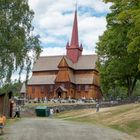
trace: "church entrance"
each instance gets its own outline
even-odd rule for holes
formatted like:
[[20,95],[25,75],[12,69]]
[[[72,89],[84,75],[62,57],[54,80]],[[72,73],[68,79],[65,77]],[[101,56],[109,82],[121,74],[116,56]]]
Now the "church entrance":
[[61,98],[62,97],[62,93],[63,92],[59,91],[58,91],[57,95],[58,93],[58,98]]
[[56,97],[59,98],[66,98],[67,96],[67,91],[64,87],[60,86],[56,89]]

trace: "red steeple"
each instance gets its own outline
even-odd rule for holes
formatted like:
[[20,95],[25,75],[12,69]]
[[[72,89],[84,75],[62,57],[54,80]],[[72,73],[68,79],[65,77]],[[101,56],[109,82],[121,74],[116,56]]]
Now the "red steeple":
[[72,60],[73,63],[75,63],[79,60],[78,59],[82,53],[83,48],[81,47],[79,47],[78,33],[78,29],[77,14],[77,10],[75,10],[75,13],[74,20],[72,34],[70,47],[68,42],[66,46],[67,52],[67,57]]
[[78,29],[77,18],[77,11],[76,9],[75,13],[73,27],[71,41],[71,45],[70,43],[71,47],[75,48],[78,47],[79,47],[78,33]]

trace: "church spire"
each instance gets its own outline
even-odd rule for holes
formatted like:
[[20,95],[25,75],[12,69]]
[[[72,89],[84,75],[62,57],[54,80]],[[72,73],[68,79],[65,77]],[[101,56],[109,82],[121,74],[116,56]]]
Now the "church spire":
[[74,48],[80,47],[79,46],[78,33],[78,28],[77,15],[77,9],[76,7],[75,13],[74,20],[72,33],[71,42],[70,46]]
[[78,26],[77,15],[77,4],[76,7],[74,18],[74,23],[73,24],[72,35],[70,44],[70,46],[68,42],[66,46],[67,52],[67,56],[73,63],[77,63],[77,62],[79,58],[82,54],[83,49],[82,45],[79,47],[78,31]]

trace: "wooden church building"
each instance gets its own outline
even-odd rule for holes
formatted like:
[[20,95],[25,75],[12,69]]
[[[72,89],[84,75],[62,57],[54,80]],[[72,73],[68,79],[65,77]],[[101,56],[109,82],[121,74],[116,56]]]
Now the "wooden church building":
[[82,55],[83,48],[82,44],[80,45],[79,46],[78,35],[78,34],[77,11],[75,11],[74,21],[73,26],[72,35],[70,44],[68,43],[67,42],[66,49],[66,55],[58,56],[51,56],[39,57],[34,66],[32,72],[32,76],[28,82],[27,87],[27,93],[28,97],[33,98],[41,98],[45,97],[49,99],[52,98],[74,98],[76,99],[80,98],[93,99],[99,99],[101,96],[100,88],[99,83],[99,74],[96,68],[97,55]]

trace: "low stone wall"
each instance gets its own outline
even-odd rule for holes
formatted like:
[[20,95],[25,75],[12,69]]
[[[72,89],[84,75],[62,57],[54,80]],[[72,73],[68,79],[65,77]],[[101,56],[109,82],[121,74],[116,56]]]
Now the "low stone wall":
[[[57,108],[60,112],[63,111],[68,111],[72,110],[85,109],[91,109],[91,108],[95,109],[96,108],[96,104],[95,103],[91,104],[86,104],[82,103],[84,104],[78,104],[66,105],[54,106],[50,108],[53,108],[56,112]],[[109,107],[120,105],[122,105],[122,103],[113,103],[107,102],[109,103],[100,103],[100,108]]]
[[[76,110],[80,109],[84,109],[95,108],[95,104],[75,104],[67,105],[63,104],[58,106],[54,106],[50,107],[49,105],[49,108],[53,108],[55,113],[61,112],[64,111]],[[29,107],[31,108],[25,107],[23,107],[21,111],[21,117],[32,117],[36,116],[35,107]],[[47,107],[47,104],[46,105]]]
[[[53,108],[56,112],[57,108],[60,112],[63,111],[68,111],[72,110],[85,109],[91,109],[91,108],[95,109],[96,107],[96,103],[92,103],[91,105],[91,103],[89,104],[81,103],[83,104],[78,104],[66,105],[54,106],[50,108]],[[134,103],[138,103],[136,102],[117,102],[113,101],[111,102],[104,102],[100,103],[100,108],[103,108],[117,106],[127,104]]]
[[[75,104],[67,105],[63,104],[58,106],[54,106],[50,107],[49,105],[49,108],[53,108],[55,113],[58,113],[64,111],[76,110],[83,109],[95,109],[96,105],[95,103],[89,104],[81,103],[83,104]],[[35,109],[35,107],[30,107],[32,108],[24,108],[21,114],[22,114],[23,117],[32,117],[36,116]],[[109,107],[116,106],[124,104],[126,104],[126,103],[110,102],[103,102],[105,103],[100,103],[100,108]],[[46,105],[47,107],[47,104]]]
[[57,110],[57,108],[60,112],[63,111],[68,111],[73,110],[84,109],[95,108],[96,104],[74,104],[70,105],[66,105],[56,106],[51,107],[55,110]]

